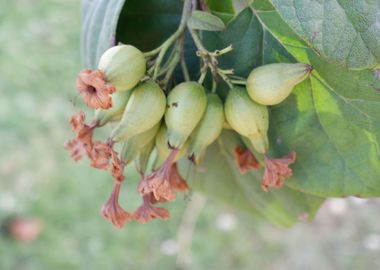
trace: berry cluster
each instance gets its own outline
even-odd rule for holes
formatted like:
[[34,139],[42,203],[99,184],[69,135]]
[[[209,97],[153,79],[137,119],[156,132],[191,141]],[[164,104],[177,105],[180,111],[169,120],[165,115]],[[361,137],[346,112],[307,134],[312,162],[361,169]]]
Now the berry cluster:
[[[288,96],[295,85],[305,79],[311,71],[311,66],[303,64],[271,64],[254,69],[248,77],[246,88],[232,86],[224,103],[216,93],[207,93],[201,82],[187,81],[177,84],[169,91],[164,91],[154,78],[147,74],[147,66],[146,55],[131,45],[119,45],[109,49],[101,56],[97,70],[82,70],[77,77],[77,88],[85,104],[96,111],[94,119],[87,125],[83,110],[71,118],[71,126],[77,137],[65,142],[65,148],[70,151],[72,158],[77,161],[87,156],[92,167],[104,170],[109,170],[114,179],[114,186],[110,197],[102,209],[102,215],[119,229],[128,221],[134,220],[142,224],[156,218],[165,220],[170,217],[167,209],[155,207],[159,203],[164,203],[175,199],[175,192],[187,192],[190,188],[177,169],[177,161],[181,158],[187,158],[197,165],[201,163],[205,155],[206,150],[221,134],[223,127],[229,127],[248,139],[257,152],[264,155],[264,164],[260,164],[252,153],[247,149],[236,147],[233,153],[239,170],[244,173],[251,169],[258,169],[263,165],[265,169],[262,181],[262,188],[266,191],[271,187],[278,188],[282,186],[285,178],[291,176],[292,172],[288,165],[294,162],[296,156],[294,152],[276,160],[267,155],[269,145],[267,135],[269,120],[267,105],[278,104]],[[119,196],[121,185],[124,181],[124,167],[133,162],[142,177],[137,189],[142,198],[142,205],[132,213],[125,211],[119,204]],[[111,122],[117,123],[110,135],[105,141],[93,140],[93,131]],[[151,157],[156,157],[152,166],[148,166]],[[120,151],[114,150],[117,144],[121,145]]]

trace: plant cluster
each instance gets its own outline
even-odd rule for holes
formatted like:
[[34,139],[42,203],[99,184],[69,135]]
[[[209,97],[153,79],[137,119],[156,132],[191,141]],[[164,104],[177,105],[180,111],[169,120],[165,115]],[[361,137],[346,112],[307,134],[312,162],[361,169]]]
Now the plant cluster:
[[[253,69],[246,79],[235,76],[233,69],[222,69],[218,67],[218,57],[227,54],[233,50],[232,45],[210,53],[202,43],[196,31],[190,26],[189,15],[194,9],[190,1],[185,0],[182,19],[179,29],[156,49],[145,53],[133,46],[121,44],[111,47],[102,54],[96,70],[86,69],[79,72],[77,79],[77,88],[86,106],[96,110],[94,119],[87,124],[85,113],[81,111],[72,117],[70,122],[76,137],[67,141],[65,145],[75,162],[87,156],[92,167],[109,171],[114,179],[114,186],[109,199],[102,208],[102,215],[116,227],[121,228],[128,221],[134,220],[140,223],[144,223],[156,218],[165,220],[169,218],[168,210],[154,205],[175,200],[175,192],[188,192],[190,188],[178,170],[177,163],[180,159],[187,158],[196,166],[202,163],[208,146],[218,140],[223,128],[232,129],[248,140],[253,150],[239,146],[234,149],[235,162],[241,173],[254,169],[264,168],[261,184],[263,190],[282,187],[285,180],[293,174],[289,165],[295,162],[297,154],[293,151],[281,158],[273,158],[268,154],[269,146],[268,138],[269,116],[267,106],[279,104],[288,97],[295,85],[306,79],[312,70],[311,65],[299,63],[279,63],[264,65]],[[124,170],[127,165],[133,163],[141,176],[138,191],[142,198],[142,205],[132,213],[126,211],[119,204],[119,193],[125,178]],[[198,81],[190,81],[184,56],[184,39],[187,29],[197,48],[197,55],[201,60],[200,75]],[[110,123],[117,123],[106,140],[94,140],[93,135],[95,129],[103,127]],[[176,66],[181,66],[184,82],[172,83]],[[219,84],[228,85],[229,91],[224,101],[218,93]],[[213,85],[209,89],[204,84],[206,76],[210,76]]]

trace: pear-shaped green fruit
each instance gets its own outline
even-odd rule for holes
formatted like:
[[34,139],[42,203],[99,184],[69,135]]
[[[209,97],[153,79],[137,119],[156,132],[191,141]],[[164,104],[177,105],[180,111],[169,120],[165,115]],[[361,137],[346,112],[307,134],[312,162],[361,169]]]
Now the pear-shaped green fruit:
[[98,126],[103,126],[109,122],[117,121],[121,120],[123,113],[130,96],[131,96],[132,91],[123,91],[119,92],[115,92],[112,96],[112,107],[109,109],[97,109],[95,113],[95,120],[98,124]]
[[311,65],[300,63],[275,63],[273,64],[263,65],[252,70],[247,79],[246,87],[249,95],[254,101],[263,105],[273,105],[281,103],[285,98],[289,96],[295,85],[301,82],[307,78],[312,70]]
[[135,166],[137,171],[142,175],[144,175],[148,166],[149,161],[152,155],[155,145],[155,140],[153,140],[150,142],[142,148],[140,150],[138,153],[137,157],[135,159]]
[[148,144],[153,141],[154,142],[155,141],[155,137],[159,129],[161,123],[157,123],[156,125],[146,131],[139,134],[130,138],[124,142],[121,152],[120,157],[121,155],[121,160],[125,162],[125,163],[129,163],[130,162],[136,158],[140,150],[146,146]]
[[[164,162],[170,154],[173,151],[168,144],[167,137],[167,128],[165,124],[162,124],[161,127],[156,136],[155,143],[156,148],[157,152],[157,157],[155,161],[154,167],[155,169],[160,167]],[[188,142],[186,141],[183,145],[181,149],[176,156],[173,162],[177,161],[182,157],[186,155],[188,148]]]
[[250,141],[258,153],[266,153],[268,149],[268,142],[267,133],[269,125],[269,119],[267,107],[259,104],[251,100],[244,88],[239,87],[235,87],[230,90],[225,103],[225,115],[228,122],[235,131],[244,136],[249,138]]
[[157,124],[161,120],[164,113],[165,113],[166,102],[166,98],[160,87],[155,82],[149,81],[139,85],[139,86],[134,89],[128,101],[121,120],[112,132],[110,138],[115,142],[128,139],[136,135],[148,130]]
[[98,69],[102,71],[105,75],[107,82],[111,84],[115,87],[117,91],[123,91],[131,89],[136,86],[139,81],[144,77],[146,69],[146,61],[144,56],[142,52],[133,46],[129,45],[118,45],[106,50],[100,58],[98,65]]
[[205,112],[201,120],[198,124],[193,132],[190,136],[189,148],[188,153],[189,153],[189,157],[194,163],[199,163],[201,159],[205,152],[206,148],[216,140],[219,136],[222,130],[225,119],[224,115],[223,104],[221,100],[218,95],[214,94],[207,94],[207,107]]
[[177,148],[181,148],[188,138],[202,117],[206,109],[207,101],[205,91],[202,85],[196,82],[184,82],[174,87],[167,98],[167,109],[165,113],[165,120],[168,131],[167,136],[170,146]]

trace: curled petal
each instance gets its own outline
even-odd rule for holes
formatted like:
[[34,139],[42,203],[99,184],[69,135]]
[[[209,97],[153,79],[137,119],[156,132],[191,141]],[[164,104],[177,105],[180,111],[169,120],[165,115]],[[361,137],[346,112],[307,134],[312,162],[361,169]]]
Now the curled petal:
[[123,209],[120,206],[118,202],[119,194],[120,192],[121,182],[115,182],[114,185],[111,195],[106,204],[103,205],[101,212],[103,217],[112,223],[115,227],[119,228],[123,227],[126,221],[130,219],[131,215]]
[[125,178],[124,173],[124,169],[125,165],[119,158],[117,152],[112,149],[111,153],[112,155],[112,160],[111,173],[115,180],[120,182],[124,180]]
[[277,188],[281,188],[286,178],[292,176],[292,171],[289,165],[295,162],[296,158],[296,153],[293,151],[287,155],[278,159],[273,159],[266,155],[265,156],[265,171],[262,180],[261,185],[264,191],[268,191],[269,187]]
[[169,211],[165,208],[161,208],[153,207],[151,203],[150,202],[149,195],[145,195],[144,197],[143,195],[143,204],[133,213],[132,218],[138,222],[138,223],[143,224],[150,221],[150,220],[158,218],[164,220],[165,220],[169,219],[170,215]]
[[64,147],[64,148],[70,152],[70,155],[73,160],[74,158],[74,161],[78,161],[82,159],[85,154],[86,156],[87,151],[86,147],[79,139],[75,138],[76,139],[72,139],[65,142]]
[[72,116],[70,120],[70,123],[73,131],[78,134],[84,127],[85,125],[85,114],[82,110],[77,114]]
[[164,203],[168,202],[168,201],[162,198],[159,199],[161,200],[157,200],[153,194],[154,193],[148,193],[147,195],[143,195],[148,197],[147,198],[149,199],[150,204],[155,204]]
[[104,109],[108,109],[112,107],[112,100],[110,95],[116,91],[116,89],[114,86],[107,84],[105,76],[103,72],[99,70],[94,70],[86,69],[79,72],[77,79],[77,88],[79,92],[85,103],[88,107],[97,109],[99,108]]
[[76,161],[80,160],[85,154],[90,155],[92,149],[93,141],[92,143],[93,130],[96,128],[97,124],[93,123],[89,125],[85,124],[85,115],[83,111],[80,111],[79,113],[71,117],[70,121],[72,129],[77,135],[75,139],[71,139],[64,144],[65,149],[69,150],[71,153],[71,157]]
[[177,167],[177,163],[173,163],[170,170],[169,180],[172,190],[180,192],[185,192],[189,191],[189,187],[187,183],[182,177],[179,172]]
[[110,156],[111,158],[112,149],[108,144],[100,142],[101,141],[97,141],[95,142],[94,142],[92,150],[90,154],[91,166],[95,168],[107,170],[109,168],[110,164]]
[[261,166],[259,162],[258,162],[256,158],[248,148],[244,149],[238,146],[234,148],[234,152],[235,162],[240,172],[243,174],[247,173],[250,169],[258,170]]

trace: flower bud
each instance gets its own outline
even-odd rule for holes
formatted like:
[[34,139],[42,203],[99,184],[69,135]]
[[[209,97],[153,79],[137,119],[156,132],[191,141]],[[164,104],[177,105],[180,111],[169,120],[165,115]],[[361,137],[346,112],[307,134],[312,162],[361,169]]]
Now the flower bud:
[[223,108],[223,104],[218,95],[214,94],[207,94],[207,107],[205,112],[201,120],[198,124],[193,132],[190,137],[189,150],[189,157],[194,163],[199,163],[207,147],[215,141],[219,136],[223,128],[223,125],[225,120]]
[[267,107],[256,103],[250,99],[245,89],[240,87],[235,87],[230,90],[225,103],[225,115],[228,122],[233,129],[241,135],[247,137],[255,148],[258,153],[266,153],[268,149],[268,142],[267,133],[269,125],[269,119]]
[[289,96],[295,85],[301,82],[307,78],[312,70],[311,65],[300,63],[275,63],[261,66],[253,69],[247,79],[247,90],[249,95],[254,101],[263,105],[275,105],[281,103],[285,98]]
[[207,98],[203,86],[196,82],[184,82],[174,87],[167,98],[167,109],[165,115],[165,121],[169,132],[167,133],[169,145],[174,148],[182,148],[187,139],[201,119],[205,111],[207,103]]
[[97,109],[95,113],[95,120],[98,126],[103,126],[109,122],[117,121],[121,120],[124,110],[129,99],[131,95],[132,91],[123,91],[121,92],[117,92],[113,94],[112,95],[112,107],[109,109]]
[[[170,154],[172,151],[168,144],[167,135],[167,127],[163,124],[158,132],[156,136],[155,143],[155,144],[157,151],[157,157],[155,161],[154,168],[157,168],[161,166]],[[186,142],[182,147],[178,154],[176,156],[173,162],[175,162],[185,155],[187,151],[188,147],[188,143]]]
[[165,111],[166,102],[166,98],[160,87],[156,83],[149,81],[140,85],[134,89],[128,102],[121,120],[112,132],[110,137],[112,141],[117,142],[122,140],[126,140],[136,135],[148,130],[157,124],[161,119]]
[[130,138],[124,142],[121,152],[121,160],[126,164],[127,164],[136,158],[140,150],[152,141],[154,141],[154,139],[159,129],[160,125],[159,121],[156,125],[151,128],[150,129]]
[[136,86],[139,81],[144,77],[146,69],[146,61],[142,52],[133,46],[129,45],[119,45],[110,48],[104,52],[99,61],[98,68],[100,70],[103,72],[106,78],[107,82],[115,87],[117,91],[122,91],[131,89]]

